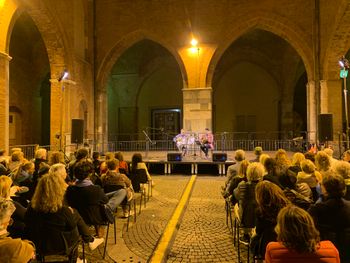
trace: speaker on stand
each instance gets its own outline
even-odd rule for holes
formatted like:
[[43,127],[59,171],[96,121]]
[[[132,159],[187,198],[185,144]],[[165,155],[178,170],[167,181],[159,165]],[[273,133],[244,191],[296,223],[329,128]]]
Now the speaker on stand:
[[328,141],[333,141],[333,115],[331,114],[320,114],[318,117],[318,140],[327,144]]
[[72,123],[71,138],[71,143],[74,144],[83,144],[84,134],[84,120],[82,119],[72,119]]

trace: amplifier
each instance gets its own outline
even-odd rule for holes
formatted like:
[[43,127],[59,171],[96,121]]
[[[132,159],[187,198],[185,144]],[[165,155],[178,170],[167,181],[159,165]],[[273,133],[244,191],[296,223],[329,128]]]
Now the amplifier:
[[227,159],[227,153],[213,153],[213,158],[212,156],[213,162],[225,162]]
[[168,153],[167,156],[167,160],[170,161],[182,161],[182,154],[180,153]]

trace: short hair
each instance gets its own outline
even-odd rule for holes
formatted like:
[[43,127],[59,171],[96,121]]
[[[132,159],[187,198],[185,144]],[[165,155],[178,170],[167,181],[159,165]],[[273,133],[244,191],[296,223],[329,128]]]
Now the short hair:
[[255,162],[254,163],[250,163],[247,169],[247,177],[248,181],[261,181],[263,177],[264,173],[265,172],[264,167],[261,163]]
[[10,189],[12,185],[13,182],[11,178],[5,175],[1,175],[3,176],[0,176],[0,198],[4,198],[6,199],[10,197]]
[[335,162],[332,168],[334,171],[345,179],[349,179],[350,177],[350,163],[345,161],[338,161],[336,162]]
[[119,160],[117,159],[111,159],[106,162],[107,166],[108,169],[111,170],[115,170],[119,165]]
[[96,151],[94,151],[92,155],[92,158],[95,160],[99,158],[100,157],[100,153]]
[[4,230],[6,228],[2,228],[2,224],[3,225],[8,221],[15,210],[16,209],[14,203],[10,200],[8,200],[4,198],[0,198],[0,230]]
[[264,166],[266,170],[269,174],[271,171],[274,175],[275,172],[275,169],[276,163],[275,159],[271,158],[267,158],[264,163]]
[[108,160],[116,158],[115,157],[115,156],[114,152],[107,152],[105,155],[105,159]]
[[333,157],[333,153],[334,151],[330,148],[325,148],[323,151],[328,155],[331,157]]
[[39,180],[32,199],[31,202],[31,207],[36,211],[47,213],[56,213],[59,209],[63,207],[64,199],[65,194],[67,186],[63,178],[59,176],[53,176],[46,174]]
[[85,179],[94,172],[94,167],[92,163],[90,161],[86,160],[82,160],[75,165],[74,169],[74,173],[75,177],[79,180],[83,180]]
[[256,155],[260,155],[261,154],[263,150],[262,147],[258,146],[254,148],[254,154]]
[[11,155],[11,161],[15,162],[20,161],[24,158],[24,153],[20,151],[14,151]]
[[115,154],[115,158],[119,160],[119,161],[123,161],[124,160],[123,155],[121,152],[116,152]]
[[64,154],[63,152],[58,151],[54,151],[49,154],[49,162],[48,160],[49,165],[51,165],[59,163],[65,163]]
[[315,162],[315,154],[311,152],[307,152],[304,154],[305,158],[305,159],[312,160],[310,161]]
[[40,149],[36,150],[34,158],[39,159],[46,159],[47,157],[47,150],[44,148],[38,148]]
[[340,198],[344,196],[346,192],[346,185],[344,180],[343,177],[337,174],[331,174],[333,175],[327,174],[323,177],[322,183],[327,193],[328,198],[329,197],[336,198]]
[[314,172],[316,168],[314,163],[312,161],[305,159],[307,160],[302,161],[300,165],[303,172],[304,172],[308,174],[310,174]]
[[294,250],[299,253],[311,253],[315,252],[319,244],[320,240],[320,236],[318,231],[316,228],[313,220],[309,213],[304,210],[303,209],[293,205],[289,205],[281,209],[277,217],[277,224],[275,228],[275,232],[277,233],[277,241],[282,243],[286,248]]
[[263,165],[265,166],[265,163],[268,158],[269,158],[271,157],[267,154],[261,154],[259,158],[259,162]]
[[298,152],[294,154],[292,158],[292,165],[297,165],[298,167],[301,163],[301,162],[305,160],[305,158],[304,154],[303,154],[299,152]]
[[11,148],[10,153],[11,155],[15,152],[17,151],[22,152],[22,149],[18,147],[14,147],[16,148]]
[[315,159],[315,164],[319,171],[327,171],[330,167],[331,166],[330,157],[327,153],[323,151],[320,151],[316,154]]
[[234,157],[236,161],[243,161],[245,158],[245,151],[241,149],[237,150],[236,149],[235,156],[236,157]]
[[63,178],[64,180],[67,177],[66,168],[64,164],[60,163],[57,163],[55,164],[50,167],[49,174],[55,176],[59,176]]
[[87,149],[85,148],[80,148],[76,153],[76,160],[78,161],[84,158],[87,158],[89,153]]

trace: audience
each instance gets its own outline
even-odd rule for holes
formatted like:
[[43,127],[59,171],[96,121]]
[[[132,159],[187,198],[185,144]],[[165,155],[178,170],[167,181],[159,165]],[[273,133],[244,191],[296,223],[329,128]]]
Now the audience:
[[314,223],[310,215],[304,210],[295,206],[290,205],[282,209],[279,213],[277,219],[277,225],[275,229],[277,236],[277,242],[271,242],[267,245],[265,257],[265,262],[268,263],[293,262],[297,262],[318,263],[322,262],[333,263],[340,263],[339,254],[335,246],[329,241],[320,241],[319,233],[315,227]]
[[125,161],[124,160],[123,154],[120,152],[116,152],[115,155],[115,159],[119,160],[119,172],[123,174],[127,175],[129,174],[129,170],[128,163]]
[[235,163],[229,166],[227,170],[227,185],[231,179],[238,174],[239,169],[242,161],[245,160],[245,152],[242,150],[240,149],[235,152]]

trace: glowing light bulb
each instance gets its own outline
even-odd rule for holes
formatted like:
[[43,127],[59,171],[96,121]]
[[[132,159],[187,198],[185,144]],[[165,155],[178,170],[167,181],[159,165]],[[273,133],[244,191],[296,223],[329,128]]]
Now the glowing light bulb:
[[196,47],[198,43],[198,41],[197,40],[193,38],[191,41],[191,45],[194,47]]

